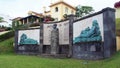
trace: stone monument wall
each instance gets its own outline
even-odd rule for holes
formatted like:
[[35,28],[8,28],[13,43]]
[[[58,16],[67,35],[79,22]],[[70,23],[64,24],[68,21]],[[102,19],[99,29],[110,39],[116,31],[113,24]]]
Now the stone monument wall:
[[28,29],[26,30],[20,30],[16,31],[16,35],[17,35],[15,39],[16,41],[15,46],[16,44],[16,52],[20,54],[37,54],[39,52],[40,38],[40,29]]
[[[106,58],[111,57],[116,51],[116,43],[115,26],[115,10],[111,8],[106,8],[100,11],[89,15],[81,18],[80,19],[76,19],[74,15],[70,15],[68,16],[68,20],[56,22],[48,23],[44,23],[40,25],[40,28],[29,29],[21,30],[16,30],[15,35],[15,49],[16,53],[21,54],[30,54],[45,55],[43,54],[51,55],[51,53],[58,57],[65,55],[67,57],[69,57],[81,59],[87,59],[94,60]],[[50,47],[54,45],[55,44],[51,44],[51,32],[53,29],[53,25],[56,24],[57,26],[58,34],[59,35],[55,37],[58,37],[58,43],[54,43],[56,44],[55,48],[53,47],[54,48]],[[53,32],[56,31],[55,29]],[[51,51],[52,48],[52,53]],[[56,49],[58,50],[55,50]],[[54,52],[55,51],[57,52]]]
[[106,8],[98,12],[87,16],[80,19],[76,21],[74,21],[73,28],[73,56],[74,58],[95,60],[97,59],[101,59],[109,57],[113,54],[115,53],[116,49],[116,43],[115,26],[115,10],[110,8]]

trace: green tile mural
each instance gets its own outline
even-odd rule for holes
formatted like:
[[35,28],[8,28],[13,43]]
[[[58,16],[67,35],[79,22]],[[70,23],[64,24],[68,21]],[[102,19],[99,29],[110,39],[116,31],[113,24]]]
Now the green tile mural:
[[75,37],[76,38],[72,41],[75,43],[82,42],[87,42],[98,41],[102,41],[102,38],[99,25],[97,20],[93,20],[91,29],[90,27],[84,28],[86,29],[81,31],[79,36]]
[[32,44],[38,44],[38,41],[30,38],[28,38],[26,34],[22,34],[20,38],[20,40],[19,45]]

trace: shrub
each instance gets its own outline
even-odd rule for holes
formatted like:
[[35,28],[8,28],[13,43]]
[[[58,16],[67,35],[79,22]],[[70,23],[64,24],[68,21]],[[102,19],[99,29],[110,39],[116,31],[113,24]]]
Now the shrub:
[[120,30],[120,18],[117,18],[116,21],[116,30]]
[[10,38],[14,36],[14,31],[9,31],[11,32],[8,32],[4,34],[0,35],[0,42]]
[[6,31],[11,30],[13,29],[10,27],[6,27],[5,29]]

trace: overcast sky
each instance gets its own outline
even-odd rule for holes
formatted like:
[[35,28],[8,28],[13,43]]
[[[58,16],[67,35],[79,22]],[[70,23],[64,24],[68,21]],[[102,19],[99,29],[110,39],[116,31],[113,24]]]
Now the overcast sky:
[[[0,14],[10,15],[12,17],[22,17],[27,16],[27,12],[30,10],[40,13],[44,12],[43,11],[43,6],[46,6],[48,11],[49,9],[48,5],[49,6],[51,2],[51,0],[0,0]],[[80,5],[84,5],[91,6],[96,10],[94,11],[98,11],[106,7],[112,7],[113,8],[114,7],[114,3],[120,1],[120,0],[63,0],[66,2],[74,6]],[[57,0],[52,0],[52,2],[55,2],[59,0]]]

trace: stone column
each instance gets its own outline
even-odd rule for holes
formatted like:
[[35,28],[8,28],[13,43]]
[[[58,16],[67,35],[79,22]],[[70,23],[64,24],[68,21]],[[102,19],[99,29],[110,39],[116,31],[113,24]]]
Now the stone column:
[[59,40],[59,31],[57,27],[57,24],[54,24],[53,26],[53,30],[51,32],[51,55],[56,55],[58,52]]
[[27,25],[29,22],[29,18],[27,18]]
[[23,20],[23,24],[25,24],[24,18]]
[[40,26],[40,41],[39,50],[39,54],[42,54],[43,52],[43,33],[44,35],[43,31],[44,27],[42,23]]
[[107,58],[112,56],[112,53],[113,55],[116,51],[116,37],[115,30],[116,32],[115,25],[115,10],[111,8],[106,8],[102,10],[103,14],[103,21],[104,35],[104,42],[103,46],[104,58]]
[[69,20],[69,52],[68,57],[72,57],[72,53],[73,49],[72,50],[73,46],[73,27],[74,15],[70,15],[68,16]]
[[39,19],[36,19],[36,22],[39,23]]

